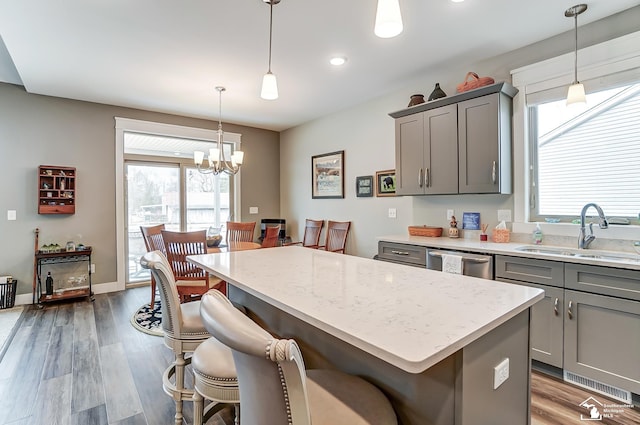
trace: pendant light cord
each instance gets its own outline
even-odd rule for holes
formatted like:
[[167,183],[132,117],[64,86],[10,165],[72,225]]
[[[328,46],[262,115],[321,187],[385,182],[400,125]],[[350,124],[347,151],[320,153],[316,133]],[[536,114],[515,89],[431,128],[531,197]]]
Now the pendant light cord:
[[271,73],[271,68],[272,44],[272,37],[273,17],[273,0],[271,0],[270,3],[270,29],[269,34],[270,32],[269,43],[269,50],[268,69],[268,73]]
[[577,11],[574,11],[574,20],[575,26],[574,24],[575,44],[574,66],[574,84],[578,83],[577,74],[577,67],[578,45],[578,40],[577,21],[578,15]]

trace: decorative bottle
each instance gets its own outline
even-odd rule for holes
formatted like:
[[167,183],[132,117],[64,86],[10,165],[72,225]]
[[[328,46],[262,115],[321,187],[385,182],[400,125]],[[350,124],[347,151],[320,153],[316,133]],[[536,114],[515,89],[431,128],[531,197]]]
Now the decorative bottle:
[[447,96],[445,92],[440,88],[439,83],[436,83],[433,91],[430,95],[427,101],[431,101],[437,99],[442,98]]
[[46,282],[46,295],[52,295],[53,293],[53,279],[50,272],[47,273]]

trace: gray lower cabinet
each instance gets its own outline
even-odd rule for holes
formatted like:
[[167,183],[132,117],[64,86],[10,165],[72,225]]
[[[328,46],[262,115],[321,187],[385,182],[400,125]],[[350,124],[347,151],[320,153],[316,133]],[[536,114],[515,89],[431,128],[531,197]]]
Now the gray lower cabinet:
[[573,264],[566,264],[565,271],[565,298],[564,369],[635,393],[640,395],[640,275],[637,271]]
[[560,262],[516,257],[496,256],[496,280],[539,288],[545,290],[545,297],[531,308],[531,325],[530,342],[532,359],[561,368],[563,367],[563,356],[564,332],[563,321],[564,299],[564,264]]
[[569,290],[565,290],[566,308],[564,342],[564,369],[635,393],[640,395],[640,302]]
[[427,263],[426,256],[426,247],[422,246],[389,242],[383,241],[378,241],[378,253],[375,258],[379,260],[425,268]]
[[545,290],[545,298],[532,307],[530,342],[533,359],[546,363],[587,378],[640,394],[640,292],[640,275],[638,271],[571,263],[497,255],[496,260],[496,280],[541,288]]

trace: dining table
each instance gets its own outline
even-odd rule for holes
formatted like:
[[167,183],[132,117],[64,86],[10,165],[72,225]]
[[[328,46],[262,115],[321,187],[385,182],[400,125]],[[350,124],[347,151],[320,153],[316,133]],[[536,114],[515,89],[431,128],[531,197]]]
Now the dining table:
[[391,263],[297,246],[188,256],[187,260],[229,283],[227,296],[235,303],[244,306],[249,317],[278,337],[295,339],[300,345],[307,368],[335,368],[363,377],[379,387],[391,401],[401,425],[466,425],[485,423],[495,425],[528,425],[530,416],[530,351],[529,347],[530,307],[545,296],[540,289]]
[[220,253],[227,252],[241,251],[257,249],[261,248],[261,244],[253,242],[240,241],[238,242],[232,242],[228,244],[215,247],[207,247],[207,253],[210,254]]

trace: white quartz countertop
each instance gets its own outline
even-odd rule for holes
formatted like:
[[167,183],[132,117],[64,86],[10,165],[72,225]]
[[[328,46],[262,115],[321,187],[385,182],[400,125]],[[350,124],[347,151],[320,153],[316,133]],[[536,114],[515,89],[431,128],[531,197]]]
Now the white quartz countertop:
[[434,365],[531,306],[543,297],[543,291],[539,289],[389,263],[370,259],[300,247],[286,247],[192,256],[189,260],[252,295],[326,332],[410,373],[419,373]]
[[[608,258],[589,258],[589,254],[606,256],[607,253],[617,254],[616,252],[587,249],[581,251],[584,256],[568,256],[539,252],[520,251],[516,248],[527,246],[534,248],[560,248],[555,246],[547,245],[534,246],[530,244],[513,242],[508,243],[484,242],[472,239],[440,237],[426,237],[407,235],[400,235],[380,236],[376,239],[380,241],[422,246],[426,248],[435,248],[480,253],[505,255],[529,258],[533,258],[575,263],[619,268],[635,270],[640,270],[640,255],[625,253],[618,253],[629,258],[619,260]],[[566,250],[574,250],[572,247]]]

